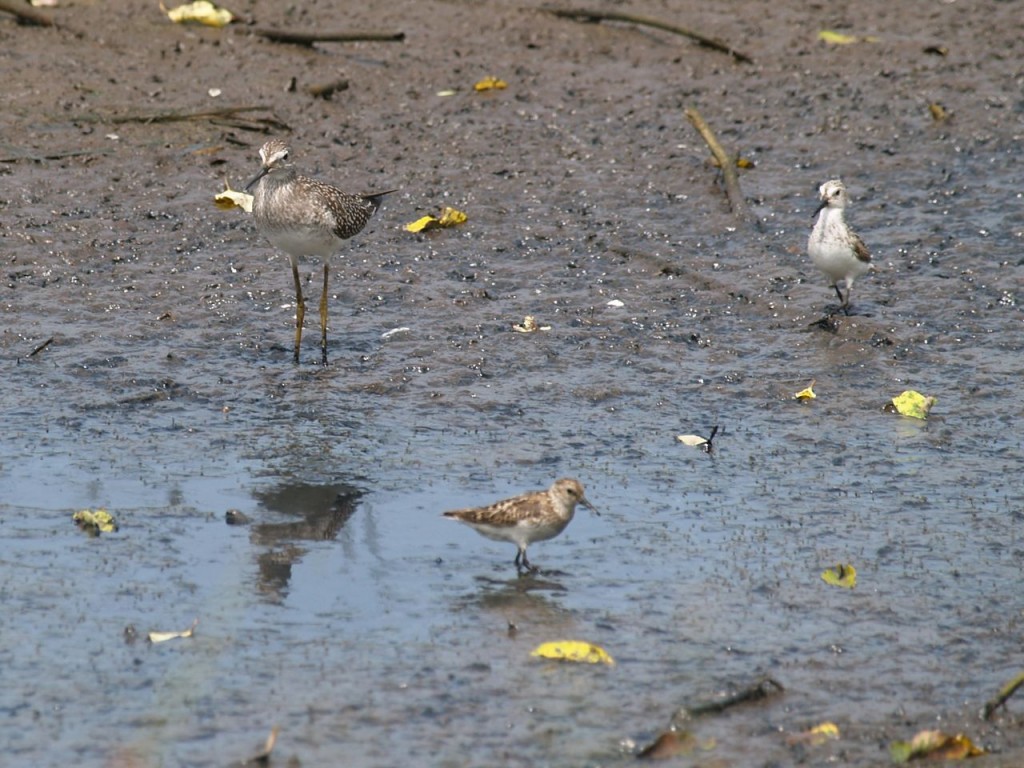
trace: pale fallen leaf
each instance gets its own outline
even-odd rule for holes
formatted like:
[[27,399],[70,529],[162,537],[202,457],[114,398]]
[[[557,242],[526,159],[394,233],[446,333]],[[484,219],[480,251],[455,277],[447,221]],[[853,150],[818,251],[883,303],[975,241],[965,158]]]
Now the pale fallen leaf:
[[533,315],[527,315],[521,324],[513,324],[512,329],[517,332],[522,333],[531,333],[539,331],[550,331],[552,326],[540,326]]
[[919,759],[936,760],[958,760],[985,754],[985,750],[973,744],[970,739],[962,734],[951,736],[937,730],[920,731],[910,742],[893,742],[890,746],[890,756],[893,762],[901,763]]
[[591,664],[602,663],[614,666],[614,659],[602,648],[589,642],[568,640],[543,643],[531,652],[531,656],[549,659],[591,663]]
[[708,439],[697,435],[677,435],[677,440],[688,446],[698,446],[708,444]]
[[234,16],[230,11],[216,6],[208,0],[199,0],[170,9],[166,8],[161,0],[160,5],[161,10],[169,17],[172,22],[179,23],[194,22],[213,27],[222,27],[233,22]]
[[217,207],[223,210],[228,210],[237,207],[249,213],[252,212],[253,196],[247,193],[240,191],[232,190],[226,180],[225,183],[225,190],[215,196],[214,201]]
[[607,302],[606,305],[607,306],[615,308],[621,308],[625,306],[623,301],[616,299],[614,299]]
[[856,586],[857,575],[854,566],[849,564],[839,564],[832,568],[826,569],[820,576],[827,584],[851,589]]
[[178,638],[189,638],[193,636],[194,630],[198,624],[198,619],[195,619],[191,627],[186,630],[178,632],[148,632],[148,641],[155,644]]
[[713,446],[712,442],[719,429],[718,424],[712,427],[708,437],[696,435],[678,435],[676,439],[685,445],[693,447],[703,447],[705,451],[709,453],[713,450]]
[[244,765],[249,765],[254,763],[259,764],[264,764],[268,763],[272,751],[276,743],[280,728],[278,726],[274,726],[267,738],[262,751],[245,761]]

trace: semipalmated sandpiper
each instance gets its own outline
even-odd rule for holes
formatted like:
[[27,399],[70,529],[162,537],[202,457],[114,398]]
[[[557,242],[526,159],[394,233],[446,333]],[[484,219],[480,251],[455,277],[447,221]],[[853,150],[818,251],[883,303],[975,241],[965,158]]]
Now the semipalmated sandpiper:
[[518,569],[537,570],[527,559],[527,546],[534,542],[553,538],[562,532],[573,518],[577,504],[581,504],[595,513],[599,514],[596,508],[585,498],[584,489],[580,482],[574,479],[563,478],[558,480],[547,490],[530,492],[483,507],[457,510],[443,513],[445,517],[465,523],[482,535],[493,540],[514,542],[518,549],[514,562]]
[[[808,241],[808,252],[815,266],[829,278],[841,303],[841,308],[847,311],[850,301],[850,292],[855,279],[872,268],[871,256],[861,238],[850,229],[845,220],[843,212],[849,201],[846,189],[841,180],[829,180],[819,187],[821,202],[816,212],[817,218]],[[846,288],[845,299],[839,288],[839,281],[844,281]]]

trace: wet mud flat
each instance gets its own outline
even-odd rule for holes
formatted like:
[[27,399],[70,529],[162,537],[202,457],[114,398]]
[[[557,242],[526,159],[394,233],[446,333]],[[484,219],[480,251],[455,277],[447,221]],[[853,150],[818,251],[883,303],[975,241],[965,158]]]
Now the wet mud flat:
[[[754,59],[750,65],[665,32],[624,24],[587,24],[501,3],[400,3],[367,9],[253,3],[232,9],[249,21],[220,30],[170,25],[154,7],[83,2],[51,11],[67,29],[27,28],[0,14],[1,62],[11,86],[0,120],[0,242],[5,270],[0,315],[4,439],[0,442],[3,731],[11,765],[222,765],[256,753],[271,726],[280,726],[273,764],[620,765],[664,731],[675,712],[772,676],[786,692],[683,725],[697,746],[666,764],[873,766],[887,760],[888,744],[929,728],[965,733],[993,753],[977,765],[1019,765],[1022,745],[1017,701],[985,723],[977,712],[1019,670],[1021,463],[1022,242],[1018,23],[1015,3],[835,6],[649,3],[627,9],[719,36]],[[314,320],[298,367],[290,362],[294,303],[287,259],[260,239],[247,215],[211,205],[226,179],[237,189],[258,171],[257,147],[271,135],[287,138],[300,169],[354,191],[400,188],[332,265],[329,368],[319,367]],[[516,577],[513,546],[485,541],[439,514],[547,486],[558,476],[580,477],[603,516],[580,515],[559,538],[530,548],[540,576]],[[849,317],[805,255],[818,184],[841,176],[852,194],[848,218],[873,252],[877,271],[857,281]],[[706,148],[682,113],[697,107],[726,146],[755,162],[740,179],[759,229],[732,218]],[[286,46],[252,35],[252,27],[405,31],[404,42]],[[600,643],[618,663],[592,668],[530,658],[540,642],[571,638]],[[888,398],[912,387],[939,399],[925,423],[882,413]],[[120,532],[87,539],[69,522],[74,510],[101,505],[118,515]],[[468,212],[467,224],[416,236],[401,226],[446,204]],[[855,590],[826,587],[819,574],[840,562],[857,566]],[[185,629],[198,619],[194,637],[150,645],[123,632]],[[260,108],[228,119],[134,119],[241,106]],[[713,455],[676,443],[675,437],[720,426]],[[829,720],[841,737],[817,746],[787,739]],[[816,40],[821,28],[880,39],[835,47]],[[345,78],[349,87],[324,101],[304,86]],[[318,300],[319,263],[302,265],[310,301]],[[511,328],[529,314],[552,330],[520,335]],[[478,94],[472,84],[493,74],[509,87]],[[227,526],[226,510],[240,510],[248,525]],[[791,399],[813,379],[817,400]]]

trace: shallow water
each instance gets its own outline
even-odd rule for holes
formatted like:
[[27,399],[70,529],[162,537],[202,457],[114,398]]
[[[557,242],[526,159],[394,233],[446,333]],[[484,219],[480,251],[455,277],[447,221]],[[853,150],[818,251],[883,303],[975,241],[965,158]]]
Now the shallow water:
[[[212,124],[90,126],[57,111],[60,104],[18,89],[4,128],[30,146],[93,147],[95,157],[4,164],[3,440],[0,444],[0,588],[6,611],[0,646],[7,755],[14,765],[219,765],[254,754],[272,725],[282,727],[274,761],[319,765],[621,765],[667,726],[674,712],[770,675],[787,687],[784,696],[690,724],[707,751],[676,759],[682,765],[880,764],[888,742],[937,726],[1011,753],[1020,746],[1010,713],[998,728],[976,720],[979,707],[1019,670],[1021,526],[1021,330],[1020,106],[1006,95],[1022,43],[1002,23],[1012,4],[987,4],[985,21],[939,4],[917,21],[920,40],[897,39],[899,7],[874,6],[885,41],[876,47],[821,48],[812,32],[844,20],[777,6],[739,21],[703,8],[694,18],[753,52],[752,70],[657,33],[556,21],[530,11],[446,3],[410,5],[407,16],[354,18],[372,28],[408,23],[420,31],[400,47],[287,49],[231,32],[146,27],[155,51],[189,53],[202,83],[273,104],[294,126],[295,161],[326,178],[369,189],[402,186],[333,267],[329,368],[317,367],[316,327],[307,328],[301,366],[291,365],[292,288],[285,259],[261,242],[243,214],[211,208],[225,174],[238,186],[251,175],[261,135]],[[439,518],[443,510],[487,502],[576,475],[603,515],[581,514],[559,538],[530,548],[542,575],[517,579],[512,549]],[[828,331],[814,325],[836,301],[804,254],[817,183],[841,174],[855,199],[849,217],[875,254],[878,270],[854,287],[855,313]],[[87,63],[66,98],[71,114],[128,105],[158,71],[156,105],[195,108],[194,89],[133,48],[135,70],[115,69],[116,44],[86,36]],[[758,163],[742,180],[765,231],[736,228],[681,108],[696,104],[725,140]],[[528,655],[538,643],[568,637],[600,643],[618,662],[598,669],[539,662]],[[322,81],[342,67],[354,80],[341,105],[282,95],[276,80]],[[471,214],[464,228],[413,237],[401,225],[450,202]],[[886,415],[881,406],[908,387],[940,398],[927,423]],[[74,509],[105,505],[122,523],[119,533],[89,540],[69,522]],[[844,737],[823,747],[788,747],[784,738],[829,719]],[[196,618],[196,636],[153,646],[123,641],[123,630],[184,630]],[[855,591],[825,587],[820,571],[842,561],[858,568]],[[493,70],[511,81],[507,92],[473,95],[463,85]],[[712,456],[677,443],[675,436],[721,427]],[[552,330],[524,336],[509,329],[529,313]],[[954,119],[931,125],[927,100],[944,100]],[[19,83],[34,83],[25,59],[4,55]],[[953,46],[949,58],[920,52],[935,37]],[[791,397],[813,379],[818,399],[802,404]],[[446,28],[430,21],[456,5],[462,13]],[[249,526],[225,525],[229,508],[249,516]],[[261,23],[291,23],[257,3]],[[433,94],[454,82],[464,90],[448,100]],[[316,301],[319,265],[305,266]],[[842,77],[838,96],[816,77]],[[240,67],[210,74],[226,56]],[[65,47],[59,32],[31,31]]]

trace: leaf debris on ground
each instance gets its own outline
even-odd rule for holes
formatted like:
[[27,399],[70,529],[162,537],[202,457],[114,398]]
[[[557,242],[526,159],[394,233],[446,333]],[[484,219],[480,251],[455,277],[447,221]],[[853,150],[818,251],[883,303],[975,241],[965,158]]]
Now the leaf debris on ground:
[[110,533],[118,531],[118,525],[114,517],[105,509],[100,508],[93,510],[86,509],[74,513],[72,518],[74,523],[80,528],[92,536],[97,536],[101,533]]
[[584,641],[564,640],[543,643],[531,652],[530,656],[548,659],[590,663],[592,664],[603,663],[609,665],[614,665],[614,660],[602,647]]
[[190,627],[183,631],[172,631],[168,632],[152,631],[148,633],[147,637],[150,643],[156,644],[179,638],[191,638],[200,620],[195,619]]

